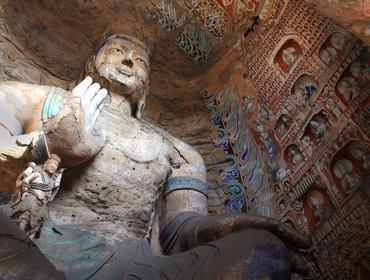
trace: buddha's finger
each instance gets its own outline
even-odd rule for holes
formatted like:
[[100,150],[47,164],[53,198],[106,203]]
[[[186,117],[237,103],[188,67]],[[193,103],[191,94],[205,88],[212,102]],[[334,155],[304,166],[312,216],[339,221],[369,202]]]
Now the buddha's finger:
[[79,83],[76,87],[72,89],[72,95],[77,96],[75,97],[80,97],[84,95],[84,94],[91,84],[92,84],[93,80],[90,76],[87,76],[84,80]]

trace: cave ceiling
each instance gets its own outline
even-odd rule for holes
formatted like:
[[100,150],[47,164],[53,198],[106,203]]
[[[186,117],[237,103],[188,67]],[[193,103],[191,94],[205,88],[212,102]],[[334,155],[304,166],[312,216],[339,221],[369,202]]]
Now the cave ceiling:
[[[0,4],[0,17],[4,32],[0,35],[9,42],[35,65],[61,81],[69,82],[74,80],[81,72],[87,59],[91,55],[103,36],[112,33],[129,33],[147,43],[153,51],[152,81],[156,80],[156,71],[160,71],[160,76],[166,76],[171,81],[185,79],[189,80],[204,77],[214,65],[220,64],[226,68],[241,57],[240,42],[245,43],[256,28],[268,28],[279,20],[278,12],[288,1],[266,0],[144,0],[140,1],[128,0],[67,0],[63,1],[51,0],[24,1],[20,0],[3,0]],[[351,1],[352,5],[341,3],[346,1],[339,1],[335,15],[340,18],[344,6],[348,12],[343,19],[343,24],[350,18],[363,19],[365,12],[359,13],[363,6],[353,4],[361,1]],[[327,11],[331,1],[322,1],[319,6],[315,1],[307,0],[305,1]],[[227,55],[229,51],[239,52],[232,59]],[[198,81],[193,83],[198,85],[197,92],[204,84]],[[175,85],[176,89],[182,85]]]
[[50,0],[29,1],[15,0],[5,0],[3,4],[3,19],[6,25],[12,41],[28,55],[35,57],[39,64],[54,75],[64,80],[73,80],[80,72],[86,61],[104,34],[111,32],[127,32],[127,22],[139,31],[139,35],[133,33],[148,43],[152,47],[156,65],[161,65],[182,76],[190,77],[203,73],[223,55],[238,39],[241,30],[247,30],[247,26],[251,24],[252,19],[261,9],[261,1],[234,1],[222,0],[206,1],[162,0],[156,1],[108,0],[68,0],[64,1]]

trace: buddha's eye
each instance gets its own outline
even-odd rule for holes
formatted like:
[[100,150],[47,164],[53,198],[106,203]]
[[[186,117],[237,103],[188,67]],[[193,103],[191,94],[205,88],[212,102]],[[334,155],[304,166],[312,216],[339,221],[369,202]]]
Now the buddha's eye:
[[110,48],[112,49],[108,49],[106,52],[107,54],[118,53],[122,53],[123,55],[123,50],[118,48]]
[[147,68],[148,68],[148,66],[147,62],[143,59],[139,57],[135,59],[137,61],[142,64]]

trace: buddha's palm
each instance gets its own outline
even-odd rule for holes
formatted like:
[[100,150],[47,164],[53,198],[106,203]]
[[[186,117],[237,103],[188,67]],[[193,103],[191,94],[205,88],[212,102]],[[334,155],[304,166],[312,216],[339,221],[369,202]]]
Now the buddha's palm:
[[104,130],[95,130],[94,126],[102,110],[104,105],[103,101],[107,94],[107,89],[101,89],[100,85],[96,83],[92,84],[92,77],[87,77],[72,90],[72,94],[64,95],[64,103],[57,116],[46,122],[44,126],[44,130],[46,134],[49,146],[51,152],[57,154],[61,157],[64,166],[69,167],[77,165],[85,161],[90,159],[98,153],[105,143],[106,135]]

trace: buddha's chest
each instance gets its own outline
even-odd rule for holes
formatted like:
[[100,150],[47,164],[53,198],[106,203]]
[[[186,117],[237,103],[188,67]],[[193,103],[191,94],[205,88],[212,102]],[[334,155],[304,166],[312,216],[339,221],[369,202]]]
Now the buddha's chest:
[[64,190],[53,203],[51,207],[51,216],[60,223],[83,223],[88,225],[91,229],[101,233],[109,240],[136,239],[144,237],[150,227],[151,221],[157,202],[170,171],[170,164],[168,160],[168,151],[166,142],[160,134],[143,123],[135,120],[131,122],[127,119],[116,120],[114,116],[105,115],[103,120],[107,134],[107,140],[102,150],[91,162],[65,173],[63,185]]

